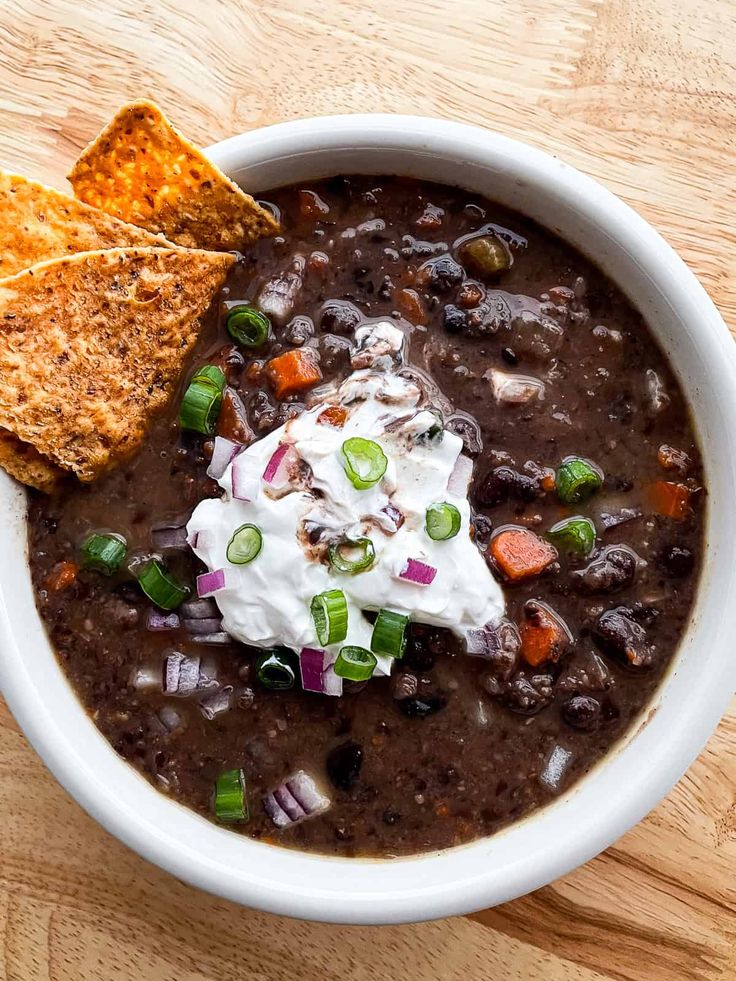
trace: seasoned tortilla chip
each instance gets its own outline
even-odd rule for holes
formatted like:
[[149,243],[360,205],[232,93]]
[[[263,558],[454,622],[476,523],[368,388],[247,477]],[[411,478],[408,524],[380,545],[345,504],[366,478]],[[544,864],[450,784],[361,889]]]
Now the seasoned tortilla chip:
[[41,454],[31,445],[20,440],[10,432],[0,429],[0,466],[9,474],[20,482],[47,493],[53,490],[65,475],[64,471],[57,467]]
[[171,125],[157,106],[146,100],[125,105],[76,162],[68,177],[78,198],[123,220],[164,235],[173,242],[186,247],[224,251],[242,249],[259,239],[277,233],[278,224],[270,213],[261,207],[218,169],[192,144]]
[[39,183],[0,169],[0,277],[9,276],[40,261],[84,251],[133,246],[171,246],[166,240],[134,225],[123,222],[70,196]]
[[81,480],[90,481],[133,452],[141,442],[151,415],[165,404],[198,333],[199,321],[234,260],[228,255],[181,249],[139,248],[88,252],[44,262],[0,282],[0,424],[60,467],[75,472]]

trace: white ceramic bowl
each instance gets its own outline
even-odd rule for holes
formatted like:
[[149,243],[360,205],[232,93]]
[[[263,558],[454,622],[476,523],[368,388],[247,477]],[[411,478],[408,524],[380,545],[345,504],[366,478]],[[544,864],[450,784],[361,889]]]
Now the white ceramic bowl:
[[695,613],[674,665],[641,722],[586,778],[558,801],[492,838],[447,851],[392,861],[341,860],[262,845],[219,828],[162,796],[118,758],[85,714],[56,663],[34,605],[27,566],[24,491],[2,475],[0,503],[4,517],[0,534],[0,607],[1,682],[5,697],[32,744],[65,788],[106,828],[151,861],[199,887],[241,903],[292,916],[355,923],[411,921],[467,912],[509,900],[543,885],[591,858],[644,816],[668,792],[700,750],[726,708],[736,677],[733,638],[736,634],[736,566],[733,495],[736,484],[736,364],[733,344],[716,309],[687,267],[647,223],[603,187],[547,154],[482,129],[424,118],[357,114],[298,121],[239,135],[210,148],[210,157],[251,191],[342,173],[395,173],[460,185],[533,217],[596,261],[628,294],[660,340],[690,398],[705,460],[709,493],[707,549]]

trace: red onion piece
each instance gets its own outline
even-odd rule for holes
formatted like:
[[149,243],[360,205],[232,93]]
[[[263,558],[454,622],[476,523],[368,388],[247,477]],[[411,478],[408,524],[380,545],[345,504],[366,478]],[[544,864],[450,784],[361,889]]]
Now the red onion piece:
[[343,693],[343,678],[337,675],[334,670],[334,665],[330,665],[324,670],[323,677],[324,693],[330,696],[340,697]]
[[289,482],[290,467],[291,463],[295,460],[296,454],[291,444],[285,443],[281,443],[272,455],[264,471],[262,479],[266,483],[277,488],[283,486]]
[[216,646],[226,645],[232,643],[232,638],[227,632],[221,631],[206,634],[192,635],[190,639],[192,643],[196,644]]
[[182,620],[189,620],[213,618],[217,618],[221,615],[215,601],[209,597],[205,599],[189,599],[184,602],[179,609]]
[[251,502],[256,500],[260,487],[260,482],[255,474],[248,471],[248,461],[246,457],[239,457],[234,460],[232,471],[232,495],[234,499],[242,501]]
[[538,781],[547,789],[556,794],[560,793],[566,775],[573,758],[572,752],[558,744],[554,746],[546,759],[543,769],[538,777]]
[[301,770],[295,773],[263,798],[264,810],[277,828],[283,828],[326,811],[331,806],[331,801],[319,791],[315,782],[308,774]]
[[177,613],[172,612],[166,613],[152,609],[147,613],[146,628],[150,631],[168,631],[180,629],[180,619]]
[[233,690],[233,686],[226,686],[217,692],[201,700],[199,704],[200,711],[205,718],[210,721],[227,711],[231,708],[231,703]]
[[212,543],[212,537],[211,532],[204,530],[200,530],[187,537],[187,544],[194,550],[208,548]]
[[416,559],[408,558],[404,566],[397,576],[401,579],[419,585],[429,585],[434,581],[438,569]]
[[222,477],[227,467],[242,447],[238,444],[230,440],[220,436],[216,436],[214,442],[213,454],[209,465],[206,472],[209,477],[218,480]]
[[222,622],[219,616],[214,618],[186,619],[182,621],[182,626],[185,631],[192,635],[198,635],[214,633],[222,630]]
[[220,569],[199,575],[196,580],[197,594],[199,598],[205,598],[222,589],[225,587],[225,569]]
[[203,666],[199,656],[191,657],[180,652],[174,651],[166,657],[164,669],[164,693],[184,697],[190,695],[196,691],[217,687],[217,683],[213,672],[207,666]]
[[151,536],[152,544],[155,549],[159,551],[184,550],[189,543],[185,526],[168,527],[160,527],[152,529]]
[[473,472],[473,461],[468,457],[461,453],[458,457],[448,480],[447,488],[450,493],[459,497],[466,497]]
[[299,657],[302,686],[304,690],[321,693],[326,692],[323,679],[325,651],[311,648],[304,648],[300,653]]
[[387,534],[395,534],[401,527],[404,523],[404,514],[395,506],[390,502],[376,514],[371,516]]
[[267,281],[262,288],[258,296],[257,305],[260,310],[277,323],[284,323],[291,314],[297,297],[303,286],[303,277],[306,264],[304,256],[296,253],[292,258],[288,268]]

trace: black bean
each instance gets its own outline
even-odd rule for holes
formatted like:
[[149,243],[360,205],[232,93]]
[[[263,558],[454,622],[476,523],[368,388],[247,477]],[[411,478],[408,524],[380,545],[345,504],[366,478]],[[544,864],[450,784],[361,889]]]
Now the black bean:
[[430,259],[421,265],[417,273],[417,282],[420,286],[424,286],[436,293],[446,293],[458,286],[464,280],[464,271],[448,252]]
[[336,788],[346,791],[352,790],[359,776],[363,761],[363,750],[358,743],[350,741],[334,747],[328,754],[326,760],[326,768],[329,779]]
[[625,607],[616,607],[603,612],[598,619],[593,630],[593,639],[603,654],[616,660],[635,667],[647,666],[652,660],[652,649],[647,643],[647,635],[644,627],[634,620],[632,611]]
[[396,703],[403,714],[410,718],[423,718],[439,711],[445,707],[446,703],[446,699],[441,696],[425,696],[415,698],[402,700]]
[[300,315],[293,318],[285,327],[283,333],[283,339],[288,343],[298,346],[302,346],[314,336],[314,326],[312,320],[307,316]]
[[429,647],[429,638],[426,630],[419,625],[410,629],[407,645],[403,660],[403,665],[417,671],[429,671],[434,667],[435,657]]
[[467,319],[465,311],[454,305],[451,304],[444,307],[443,322],[445,329],[448,333],[455,334],[461,333],[465,330],[467,323]]
[[657,564],[667,576],[674,578],[682,578],[689,575],[693,571],[695,564],[695,556],[690,548],[674,543],[662,548],[656,558]]
[[633,552],[624,546],[609,546],[603,550],[600,556],[589,563],[584,569],[574,571],[569,575],[576,589],[580,592],[588,595],[613,593],[631,585],[635,578],[637,570],[637,560]]
[[519,361],[518,357],[515,353],[512,348],[508,347],[504,347],[501,352],[502,357],[505,362],[509,365],[514,366],[518,365]]
[[575,695],[562,705],[562,714],[565,721],[571,727],[585,731],[591,731],[598,726],[601,714],[601,706],[598,700],[588,695]]
[[508,685],[502,697],[503,704],[510,710],[518,714],[529,716],[536,714],[552,702],[553,696],[553,680],[551,675],[543,674],[529,676],[520,672]]
[[383,820],[386,825],[392,826],[399,822],[402,816],[397,812],[390,809],[386,809],[383,814]]
[[540,485],[537,479],[518,472],[507,466],[502,466],[493,469],[483,479],[475,493],[477,501],[483,506],[492,507],[512,499],[527,502],[531,502],[540,495]]
[[493,523],[490,518],[480,513],[473,512],[471,518],[472,524],[474,531],[474,541],[478,544],[484,547],[488,545],[493,531]]
[[351,302],[344,300],[328,300],[323,306],[320,314],[319,325],[321,330],[344,336],[351,336],[364,317],[358,308]]

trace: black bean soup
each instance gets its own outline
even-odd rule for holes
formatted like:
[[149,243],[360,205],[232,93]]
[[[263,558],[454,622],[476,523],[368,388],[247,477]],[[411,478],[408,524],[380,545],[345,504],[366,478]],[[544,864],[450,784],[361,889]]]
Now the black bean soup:
[[[191,371],[207,362],[222,367],[227,379],[216,433],[249,444],[303,411],[310,383],[286,391],[268,364],[284,352],[301,350],[326,382],[349,374],[353,333],[367,317],[398,322],[410,333],[410,362],[431,378],[446,427],[461,436],[475,469],[470,493],[474,540],[505,590],[506,618],[490,644],[471,655],[451,632],[411,622],[406,649],[390,677],[346,682],[340,698],[303,691],[299,683],[274,689],[254,650],[223,637],[214,607],[178,613],[157,609],[136,580],[155,552],[174,581],[192,587],[202,568],[182,540],[182,528],[197,503],[222,492],[206,474],[214,439],[179,427],[179,411],[187,380],[135,461],[90,486],[68,485],[54,497],[32,495],[30,525],[31,557],[38,604],[64,669],[94,721],[118,752],[164,793],[210,818],[218,814],[234,831],[285,846],[338,854],[389,856],[443,848],[489,834],[554,798],[590,769],[626,731],[663,676],[690,617],[703,543],[704,495],[700,455],[683,394],[640,316],[611,282],[572,248],[529,220],[465,191],[396,177],[343,177],[266,194],[283,230],[240,259],[203,331]],[[277,284],[278,304],[267,341],[255,350],[233,342],[224,322],[235,301],[257,305],[267,283]],[[276,826],[262,799],[299,770],[311,777],[330,806],[316,815],[294,789],[299,820]],[[100,530],[124,536],[129,550],[116,572],[105,576],[80,554],[80,544]],[[194,669],[194,683],[167,689],[166,674]]]

